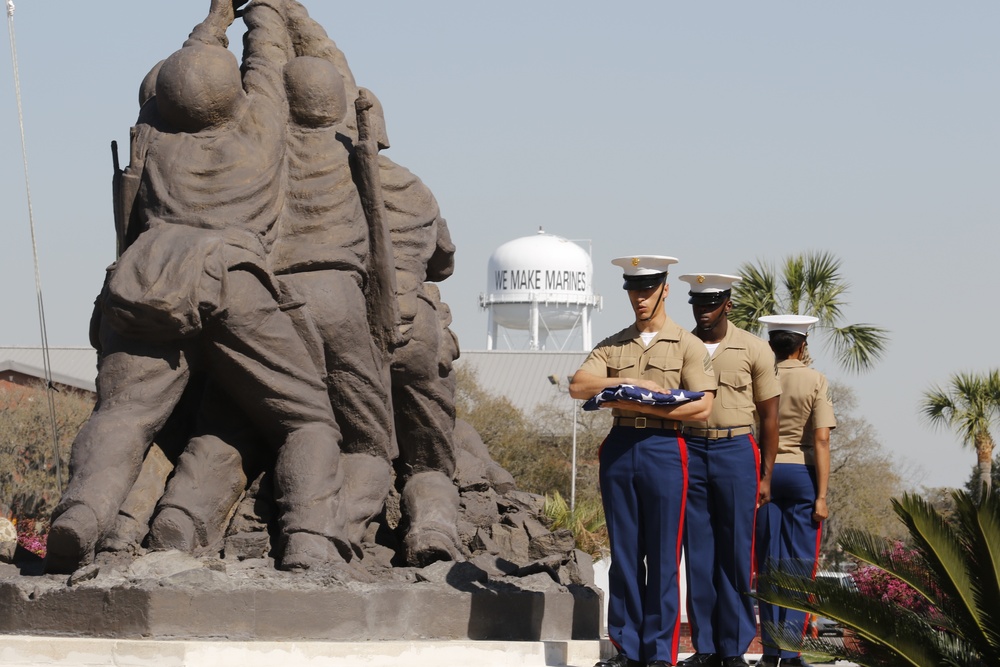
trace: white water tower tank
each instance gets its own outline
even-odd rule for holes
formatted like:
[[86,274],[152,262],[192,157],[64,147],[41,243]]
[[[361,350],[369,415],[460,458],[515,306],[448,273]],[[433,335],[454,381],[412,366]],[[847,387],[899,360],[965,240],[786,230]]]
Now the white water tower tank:
[[[578,331],[581,335],[583,350],[591,350],[591,314],[594,308],[601,309],[602,297],[593,294],[593,264],[589,252],[572,241],[540,230],[537,234],[516,239],[502,245],[494,251],[488,263],[487,292],[480,295],[480,307],[488,311],[487,350],[497,349],[501,329],[528,332],[527,348],[531,350],[564,349]],[[513,349],[510,336],[505,335],[506,349]]]

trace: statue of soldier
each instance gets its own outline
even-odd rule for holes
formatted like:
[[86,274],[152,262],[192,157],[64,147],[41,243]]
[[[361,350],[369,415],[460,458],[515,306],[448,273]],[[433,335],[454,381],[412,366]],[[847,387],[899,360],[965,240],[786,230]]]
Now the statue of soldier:
[[290,53],[284,0],[256,0],[246,12],[247,33],[242,74],[224,35],[242,1],[213,0],[208,17],[194,29],[184,46],[164,61],[156,77],[155,95],[143,108],[133,136],[131,173],[139,182],[134,208],[124,237],[129,243],[112,269],[100,300],[103,312],[97,407],[72,446],[70,483],[54,513],[45,568],[51,572],[69,572],[92,559],[97,541],[113,527],[117,512],[137,476],[146,450],[175,407],[193,371],[203,369],[248,418],[276,453],[274,482],[280,514],[283,568],[299,568],[324,559],[343,530],[335,525],[340,431],[333,417],[326,388],[288,313],[266,259],[285,198],[283,183],[287,129],[282,71]]

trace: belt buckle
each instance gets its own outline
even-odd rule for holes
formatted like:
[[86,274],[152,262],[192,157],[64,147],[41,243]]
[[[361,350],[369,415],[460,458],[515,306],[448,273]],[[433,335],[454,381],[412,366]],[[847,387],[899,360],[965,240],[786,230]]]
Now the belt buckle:
[[634,428],[646,428],[647,424],[647,418],[643,417],[635,417],[634,420]]

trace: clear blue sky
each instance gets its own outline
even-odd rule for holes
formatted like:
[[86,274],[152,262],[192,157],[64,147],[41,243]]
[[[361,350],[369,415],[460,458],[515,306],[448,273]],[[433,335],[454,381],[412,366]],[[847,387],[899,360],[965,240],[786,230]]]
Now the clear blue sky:
[[[1000,4],[993,2],[886,1],[877,3],[733,2],[513,2],[492,4],[452,1],[353,3],[314,0],[305,4],[344,50],[359,82],[377,92],[385,106],[394,159],[417,173],[434,189],[459,248],[458,270],[442,289],[455,314],[454,328],[466,349],[485,348],[486,314],[478,309],[489,256],[502,243],[538,230],[593,242],[596,291],[605,297],[605,309],[593,320],[595,340],[624,326],[631,318],[610,257],[645,252],[679,257],[667,312],[681,324],[692,324],[679,273],[734,272],[743,260],[771,260],[805,250],[828,250],[840,257],[852,285],[848,320],[882,324],[893,332],[888,358],[863,377],[845,376],[820,355],[819,368],[856,388],[861,409],[914,485],[960,485],[975,459],[949,432],[933,432],[918,421],[920,392],[956,371],[1000,367],[1000,316],[993,304],[1000,223]],[[33,204],[50,343],[85,345],[90,308],[113,255],[110,140],[126,147],[140,80],[154,63],[176,49],[207,10],[208,0],[61,2],[17,0],[15,18]],[[0,219],[4,228],[0,271],[6,286],[2,344],[38,345],[40,339],[10,57],[5,47],[0,68]]]

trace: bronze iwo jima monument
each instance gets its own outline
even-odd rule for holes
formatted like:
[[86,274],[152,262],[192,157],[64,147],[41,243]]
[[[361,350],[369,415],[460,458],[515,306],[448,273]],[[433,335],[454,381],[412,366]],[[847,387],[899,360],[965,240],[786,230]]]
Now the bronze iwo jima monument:
[[[455,417],[454,362],[460,350],[436,284],[452,275],[456,250],[433,192],[413,173],[384,155],[389,135],[378,98],[356,82],[343,53],[297,0],[212,0],[207,16],[139,84],[139,110],[123,167],[116,154],[112,196],[119,253],[96,297],[90,333],[98,354],[97,407],[72,444],[69,482],[53,515],[46,560],[0,565],[0,633],[104,638],[373,641],[442,639],[519,641],[597,639],[601,629],[601,601],[589,556],[574,548],[573,534],[545,526],[541,497],[518,490],[511,475],[492,460],[476,430]],[[226,31],[236,22],[244,26],[242,58],[230,51]]]

